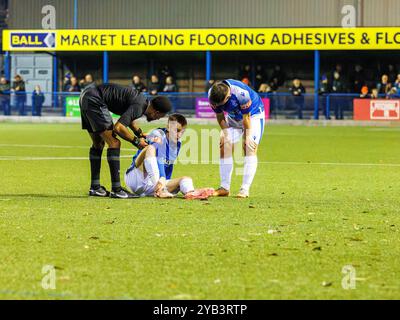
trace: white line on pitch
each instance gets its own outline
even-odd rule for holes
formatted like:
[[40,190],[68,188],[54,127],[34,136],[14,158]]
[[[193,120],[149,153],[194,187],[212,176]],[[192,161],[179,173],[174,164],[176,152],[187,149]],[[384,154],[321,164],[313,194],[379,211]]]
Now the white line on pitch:
[[[22,157],[16,156],[0,156],[0,161],[33,161],[52,160],[88,160],[88,157],[26,157],[20,156]],[[121,155],[120,158],[132,158],[132,156],[130,155]],[[105,156],[104,159],[106,159]]]
[[[3,147],[7,147],[34,148],[45,148],[64,149],[89,149],[90,147],[90,145],[86,146],[77,146],[57,145],[40,145],[22,144],[0,144],[0,148]],[[121,150],[126,151],[130,151],[134,149],[121,148]]]
[[350,163],[330,162],[272,162],[267,161],[262,163],[268,164],[272,164],[293,165],[318,165],[325,166],[323,165],[330,166],[328,165],[335,166],[372,166],[393,167],[400,167],[400,163]]
[[[276,161],[259,161],[259,164],[280,165],[306,165],[329,166],[361,166],[366,167],[370,166],[377,167],[400,167],[400,163],[352,163],[330,162],[312,162]],[[26,161],[57,160],[88,160],[88,157],[40,157],[6,156],[0,156],[0,161]],[[177,161],[177,164],[187,164],[218,165],[220,162],[202,162],[196,163],[189,161],[179,160],[181,161]],[[131,155],[121,155],[121,158],[131,158]]]
[[[351,163],[329,162],[305,162],[283,161],[260,161],[257,163],[261,164],[282,165],[309,165],[332,166],[372,166],[393,167],[400,167],[400,163]],[[207,165],[205,164],[219,165],[219,161],[217,162],[209,162],[203,161],[205,162],[196,163],[198,164],[202,164]],[[185,164],[197,164],[192,162],[190,160],[188,161],[181,160],[177,163]],[[239,164],[243,164],[243,161],[239,162],[237,163]]]

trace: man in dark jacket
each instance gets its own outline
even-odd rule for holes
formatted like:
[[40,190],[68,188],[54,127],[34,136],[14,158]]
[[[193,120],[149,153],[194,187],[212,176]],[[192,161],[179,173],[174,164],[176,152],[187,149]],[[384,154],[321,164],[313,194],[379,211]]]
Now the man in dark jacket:
[[321,106],[324,113],[326,119],[328,120],[332,119],[330,117],[330,110],[327,109],[327,99],[329,92],[330,94],[330,89],[328,79],[328,78],[325,73],[323,76],[322,74],[319,92],[319,94],[321,98]]
[[70,79],[69,83],[65,86],[64,90],[67,92],[79,92],[81,91],[80,88],[78,81],[76,77],[72,76]]
[[303,119],[304,98],[304,93],[305,95],[306,91],[300,80],[297,78],[295,78],[292,83],[292,85],[289,89],[293,96],[294,105],[296,106],[298,117],[299,119]]
[[[337,93],[335,94],[342,93],[346,93],[346,87],[343,81],[342,80],[340,73],[336,70],[333,74],[332,91],[332,93]],[[344,105],[343,99],[338,99],[341,97],[332,97],[332,98],[331,102],[335,112],[335,117],[338,121],[343,119],[343,103]]]
[[170,76],[166,78],[166,83],[163,89],[164,92],[177,92],[178,90],[177,86],[173,80],[174,79]]
[[20,116],[24,116],[25,114],[26,93],[25,87],[25,83],[20,75],[17,74],[14,78],[14,82],[12,88],[12,89],[15,93],[16,97],[16,105]]
[[86,89],[87,88],[91,88],[96,86],[96,84],[94,80],[92,75],[90,74],[86,74],[84,78],[84,79],[81,80],[80,83],[79,82],[82,91]]
[[32,94],[32,116],[41,116],[41,113],[44,101],[45,101],[45,97],[39,85],[37,85],[36,84],[35,89]]
[[3,109],[4,115],[11,115],[10,100],[10,85],[6,78],[5,77],[1,77],[0,80],[0,103]]
[[146,92],[147,90],[146,86],[145,86],[141,80],[141,79],[138,75],[134,75],[132,79],[132,87],[140,92]]
[[360,94],[361,92],[361,90],[366,83],[365,80],[365,74],[363,68],[360,66],[362,65],[357,64],[354,69],[354,71],[352,75],[350,77],[352,85],[352,93],[355,93]]
[[389,76],[385,74],[381,76],[381,82],[377,84],[376,88],[378,89],[380,95],[381,94],[387,94],[390,90],[392,86],[390,82],[389,81]]
[[150,95],[157,95],[158,93],[161,89],[159,80],[156,74],[151,76],[151,81],[149,85],[148,86],[148,91]]

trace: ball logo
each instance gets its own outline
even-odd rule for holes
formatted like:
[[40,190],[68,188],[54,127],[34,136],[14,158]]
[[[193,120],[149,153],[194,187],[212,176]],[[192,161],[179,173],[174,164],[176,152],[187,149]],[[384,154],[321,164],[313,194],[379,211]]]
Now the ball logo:
[[371,101],[370,110],[370,118],[373,120],[399,120],[400,118],[400,102],[398,101],[384,100],[379,100],[375,101]]
[[23,33],[15,32],[10,34],[10,38],[11,44],[11,48],[56,48],[55,33],[52,32],[44,33],[33,32],[29,33],[27,32]]

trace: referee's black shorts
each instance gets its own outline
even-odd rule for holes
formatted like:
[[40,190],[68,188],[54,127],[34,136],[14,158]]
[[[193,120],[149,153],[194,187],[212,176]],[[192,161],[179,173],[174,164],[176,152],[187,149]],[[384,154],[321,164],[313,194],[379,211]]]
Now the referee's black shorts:
[[97,88],[87,88],[81,95],[79,102],[81,114],[82,125],[82,129],[86,130],[91,133],[99,133],[108,130],[112,130],[113,126],[113,121],[107,106],[104,102]]

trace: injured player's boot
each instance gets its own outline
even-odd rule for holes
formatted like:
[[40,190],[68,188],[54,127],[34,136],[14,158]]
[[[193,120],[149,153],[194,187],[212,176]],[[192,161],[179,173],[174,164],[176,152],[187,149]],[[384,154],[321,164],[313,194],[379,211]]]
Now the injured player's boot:
[[229,190],[224,189],[226,188],[221,187],[219,188],[218,189],[214,191],[213,196],[220,197],[229,196]]
[[236,197],[239,198],[248,198],[249,196],[249,191],[242,188],[241,188],[239,192]]
[[203,200],[207,199],[214,194],[215,190],[212,188],[205,188],[201,189],[196,189],[185,194],[185,199],[191,200],[194,199],[198,199]]
[[89,196],[102,197],[108,197],[110,193],[108,192],[104,186],[100,186],[97,188],[93,188],[91,187],[89,191]]

